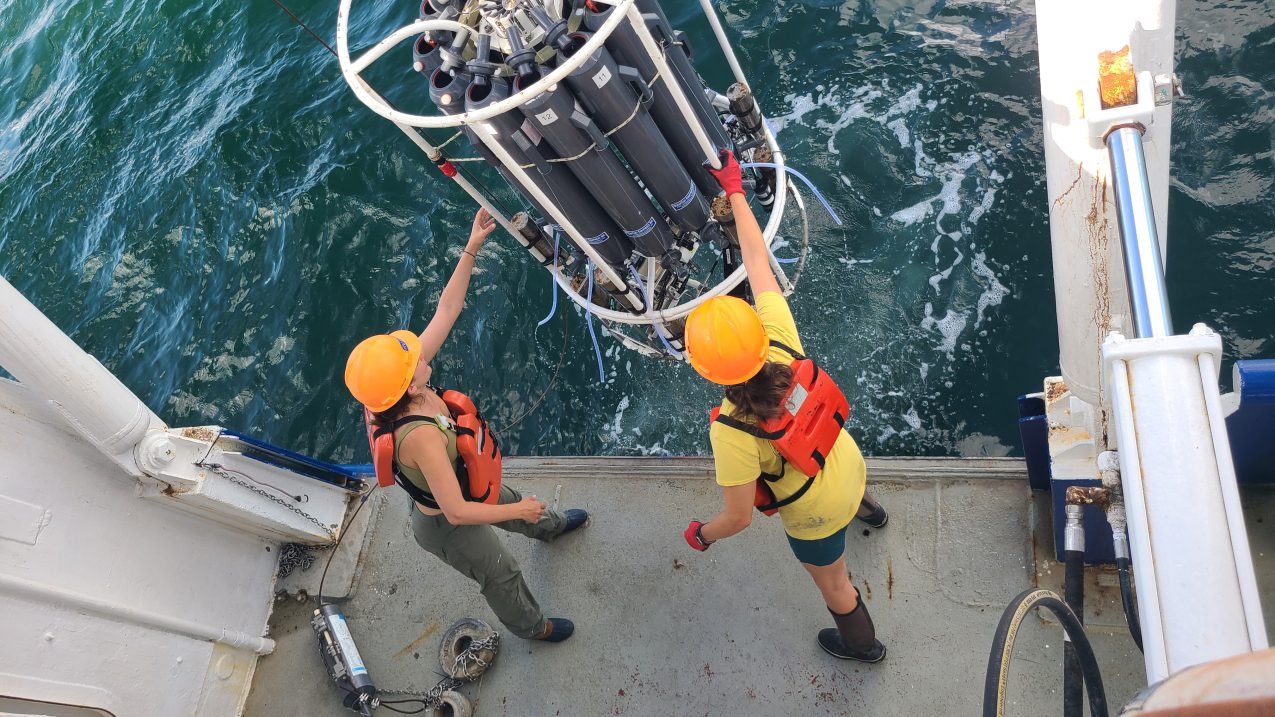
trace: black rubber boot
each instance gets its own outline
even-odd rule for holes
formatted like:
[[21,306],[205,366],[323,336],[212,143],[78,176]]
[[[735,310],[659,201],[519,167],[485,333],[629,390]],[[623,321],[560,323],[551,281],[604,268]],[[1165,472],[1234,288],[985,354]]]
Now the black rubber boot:
[[855,517],[871,527],[878,529],[883,528],[887,523],[889,518],[888,514],[884,508],[872,498],[866,491],[860,503],[861,504]]
[[875,638],[875,628],[861,595],[855,609],[845,614],[839,614],[829,609],[838,628],[826,628],[820,631],[818,637],[819,645],[827,652],[837,658],[855,660],[868,663],[877,663],[884,659],[886,652],[885,646]]

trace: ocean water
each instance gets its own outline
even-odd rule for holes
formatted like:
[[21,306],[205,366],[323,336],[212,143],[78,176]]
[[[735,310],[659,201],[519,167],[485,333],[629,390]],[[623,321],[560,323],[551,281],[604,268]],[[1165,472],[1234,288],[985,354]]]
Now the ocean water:
[[[399,327],[422,329],[460,251],[474,207],[395,128],[359,104],[340,77],[334,58],[271,2],[81,1],[0,0],[0,272],[173,425],[222,424],[325,459],[366,461],[360,414],[341,382],[346,354],[364,336]],[[811,201],[812,257],[792,303],[806,346],[849,392],[854,408],[849,427],[869,455],[1004,455],[1018,453],[1014,398],[1058,370],[1039,112],[1035,26],[1031,3],[728,0],[717,4],[747,72],[791,162],[818,183],[846,224],[836,228]],[[1203,320],[1224,333],[1228,359],[1275,356],[1275,303],[1268,273],[1275,259],[1275,3],[1179,3],[1178,70],[1189,96],[1176,105],[1168,258],[1171,301],[1179,330]],[[696,454],[707,450],[707,412],[719,394],[685,365],[642,358],[601,337],[606,380],[600,382],[583,315],[564,309],[540,329],[551,302],[549,279],[510,238],[496,233],[481,254],[465,312],[435,365],[437,379],[472,393],[497,428],[508,424],[544,395],[537,409],[504,432],[507,454]],[[721,90],[730,76],[695,3],[666,3],[674,22],[689,33],[702,74]],[[425,111],[429,106],[405,44],[368,76],[400,106]],[[351,35],[365,45],[415,17],[413,2],[357,2]],[[297,0],[290,8],[332,42],[336,3]]]

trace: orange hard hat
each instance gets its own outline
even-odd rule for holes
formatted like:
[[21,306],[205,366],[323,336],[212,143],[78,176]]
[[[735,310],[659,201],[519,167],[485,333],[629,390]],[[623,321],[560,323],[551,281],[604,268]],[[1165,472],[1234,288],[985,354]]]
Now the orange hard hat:
[[421,350],[420,340],[417,335],[406,329],[369,337],[356,346],[348,358],[345,373],[346,386],[357,400],[374,413],[385,411],[394,405],[405,393],[414,375]]
[[685,326],[685,344],[689,361],[699,374],[712,382],[724,385],[733,385],[743,383],[758,373],[765,363],[769,342],[760,318],[751,305],[737,297],[723,296],[709,299],[692,311],[687,318]]

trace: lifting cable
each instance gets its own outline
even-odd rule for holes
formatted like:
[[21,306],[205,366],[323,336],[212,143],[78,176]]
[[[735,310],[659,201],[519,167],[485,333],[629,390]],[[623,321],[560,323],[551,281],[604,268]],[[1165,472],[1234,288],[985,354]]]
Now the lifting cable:
[[[335,58],[339,59],[338,53],[319,35],[306,23],[280,0],[271,1],[284,12],[302,29],[312,37]],[[467,181],[481,189],[486,196],[496,203],[496,195],[492,193],[488,187],[474,175],[464,171],[462,166],[453,165]],[[475,161],[482,158],[473,157],[469,158],[451,158],[443,155],[441,149],[459,136],[462,132],[458,131],[436,148],[439,152],[439,158],[436,163],[445,161],[453,163]],[[398,110],[394,103],[382,95],[382,99],[393,109]],[[503,213],[510,214],[505,206],[497,206]],[[370,89],[380,95],[365,79],[364,81]]]
[[563,311],[563,340],[556,366],[549,382],[544,390],[528,409],[499,429],[492,428],[493,433],[500,436],[507,432],[538,408],[556,384],[561,370],[563,366],[569,342],[569,311]]

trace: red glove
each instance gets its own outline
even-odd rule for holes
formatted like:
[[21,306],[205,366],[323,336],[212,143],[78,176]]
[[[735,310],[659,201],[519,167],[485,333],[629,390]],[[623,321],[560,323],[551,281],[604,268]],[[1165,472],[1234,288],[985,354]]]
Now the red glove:
[[713,175],[728,197],[736,193],[743,194],[742,178],[741,169],[733,154],[728,150],[722,150],[720,157],[722,169],[713,169],[705,162],[707,170]]
[[684,533],[684,537],[690,547],[701,552],[706,551],[711,544],[711,541],[706,541],[702,536],[701,530],[704,524],[699,521],[692,521]]

